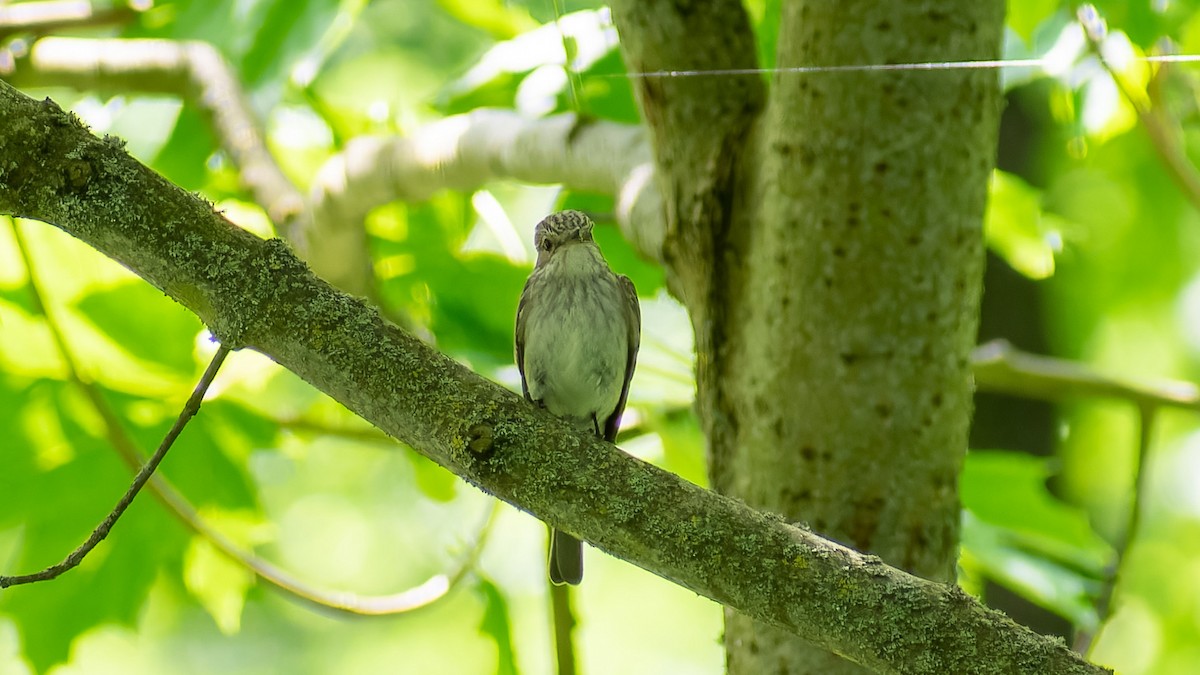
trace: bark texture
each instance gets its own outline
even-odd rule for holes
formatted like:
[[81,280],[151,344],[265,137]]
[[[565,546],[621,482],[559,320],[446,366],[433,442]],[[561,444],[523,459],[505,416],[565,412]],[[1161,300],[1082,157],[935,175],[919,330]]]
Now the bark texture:
[[1059,642],[1041,637],[969,598],[956,587],[920,579],[755,510],[741,502],[709,492],[632,457],[524,402],[520,397],[480,377],[382,319],[377,312],[317,278],[279,240],[263,241],[233,226],[207,204],[131,159],[115,139],[98,139],[51,102],[35,102],[0,81],[0,213],[48,221],[117,260],[198,314],[223,342],[263,352],[382,429],[477,486],[613,554],[744,613],[883,673],[1102,673]]
[[[640,96],[658,160],[668,218],[664,262],[693,318],[697,339],[698,408],[710,443],[710,474],[716,490],[809,526],[820,533],[928,579],[954,581],[960,506],[956,481],[965,451],[971,406],[970,351],[975,338],[982,273],[982,220],[1001,101],[996,72],[967,70],[843,72],[776,72],[763,108],[758,77],[706,76],[710,89],[672,78],[640,79]],[[797,0],[783,5],[778,68],[998,59],[1003,25],[1004,2],[909,1],[883,4],[859,0],[836,3]],[[726,2],[703,12],[685,2],[616,3],[614,11],[631,71],[746,68],[745,23]],[[837,673],[862,669],[729,609],[725,639],[730,673]],[[704,49],[713,33],[722,36],[721,63]]]
[[537,183],[557,183],[616,196],[616,219],[624,234],[646,255],[658,261],[662,254],[662,207],[649,150],[642,127],[597,120],[582,121],[573,114],[533,119],[505,109],[481,109],[428,124],[405,138],[366,136],[353,139],[318,172],[307,201],[283,173],[266,146],[265,133],[233,70],[216,49],[205,42],[140,39],[102,39],[42,37],[4,78],[17,87],[65,86],[88,91],[137,92],[174,95],[203,113],[245,185],[292,246],[321,277],[350,292],[369,296],[375,288],[363,220],[374,207],[396,199],[418,201],[445,187],[469,191],[499,177]]

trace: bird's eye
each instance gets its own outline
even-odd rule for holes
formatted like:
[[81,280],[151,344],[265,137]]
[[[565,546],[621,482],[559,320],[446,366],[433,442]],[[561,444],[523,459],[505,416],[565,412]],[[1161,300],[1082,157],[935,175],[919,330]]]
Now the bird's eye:
[[552,250],[553,246],[552,242],[548,239],[543,240],[541,249],[548,252]]

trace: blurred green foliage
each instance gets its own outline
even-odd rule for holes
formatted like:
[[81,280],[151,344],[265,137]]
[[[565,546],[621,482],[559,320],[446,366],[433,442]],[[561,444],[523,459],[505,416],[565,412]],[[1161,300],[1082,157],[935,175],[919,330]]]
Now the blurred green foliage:
[[[270,590],[194,535],[146,493],[80,568],[53,582],[0,592],[0,672],[100,673],[548,672],[551,648],[546,624],[542,524],[505,507],[490,525],[475,575],[429,606],[404,615],[351,621],[299,605]],[[483,106],[514,107],[534,116],[566,111],[635,124],[639,117],[606,11],[595,2],[538,0],[164,0],[127,25],[87,34],[201,40],[214,44],[234,63],[284,169],[303,187],[348,138],[367,133],[411,133],[423,123]],[[1011,0],[1007,57],[1054,57],[1059,66],[1005,70],[1002,78],[1025,133],[1002,137],[1001,157],[1020,156],[995,175],[985,231],[993,254],[1036,284],[1044,303],[1040,323],[1052,352],[1118,375],[1200,378],[1200,218],[1165,169],[1131,111],[1087,51],[1066,2]],[[115,264],[42,223],[0,221],[0,486],[0,573],[26,572],[56,561],[85,538],[125,488],[131,474],[111,447],[103,421],[71,379],[30,286],[31,274],[82,375],[95,383],[144,453],[155,447],[214,349],[196,318]],[[491,502],[421,456],[391,442],[290,374],[254,353],[233,355],[207,402],[160,469],[220,532],[320,589],[391,594],[451,571],[473,549]],[[530,263],[529,236],[535,219],[552,208],[581,208],[598,216],[597,238],[613,266],[633,278],[642,297],[646,331],[622,446],[695,482],[704,483],[703,439],[691,410],[693,356],[688,318],[665,293],[662,269],[640,258],[611,225],[612,197],[500,183],[470,194],[445,191],[424,202],[376,208],[366,222],[384,306],[407,317],[443,351],[515,389],[511,334],[516,302]],[[1135,410],[1122,402],[1081,400],[1059,407],[1057,456],[1037,459],[1004,447],[970,452],[964,473],[963,585],[976,593],[995,582],[1086,629],[1097,623],[1094,601],[1129,513],[1137,439]],[[1095,657],[1128,673],[1190,673],[1200,660],[1198,610],[1200,436],[1192,414],[1159,415],[1139,534],[1122,566],[1113,615],[1098,640]],[[595,672],[721,672],[720,608],[667,582],[593,552],[578,600],[582,659]],[[186,189],[200,191],[241,225],[267,236],[270,228],[195,108],[166,98],[55,91],[100,133],[120,134],[138,157]],[[1121,74],[1137,86],[1150,81],[1149,55],[1165,37],[1189,52],[1200,51],[1200,13],[1192,2],[1098,2],[1109,24]],[[1159,97],[1186,155],[1198,160],[1200,69],[1179,64],[1157,80]],[[780,2],[749,0],[763,67],[773,65]],[[497,227],[526,245],[523,258],[500,245]],[[23,262],[12,228],[20,228],[33,269]],[[505,219],[484,218],[483,204],[499,204]]]

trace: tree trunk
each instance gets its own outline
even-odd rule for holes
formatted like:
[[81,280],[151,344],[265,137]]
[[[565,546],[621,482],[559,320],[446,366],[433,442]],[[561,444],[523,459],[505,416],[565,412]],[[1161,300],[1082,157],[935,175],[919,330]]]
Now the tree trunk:
[[[967,357],[975,341],[982,272],[982,220],[997,128],[1000,94],[995,71],[779,72],[745,179],[746,236],[739,238],[738,255],[721,258],[738,278],[727,299],[725,344],[717,346],[717,379],[702,384],[701,397],[716,397],[721,414],[705,423],[728,427],[712,435],[711,478],[717,490],[810,525],[820,533],[924,577],[949,583],[955,579],[960,507],[956,482],[966,446],[972,391]],[[998,58],[1004,3],[859,3],[796,2],[785,6],[778,67]],[[727,614],[726,644],[730,673],[861,673],[860,668],[732,611]]]
[[[0,215],[36,218],[55,225],[125,265],[196,313],[226,345],[260,350],[375,425],[475,485],[559,527],[570,527],[600,548],[722,603],[883,673],[942,674],[981,670],[1002,673],[1102,673],[1061,642],[1040,637],[968,597],[956,586],[924,580],[833,543],[635,459],[588,434],[578,435],[568,425],[472,372],[382,319],[377,311],[321,282],[278,240],[264,241],[230,224],[211,204],[178,188],[128,156],[116,138],[97,138],[51,101],[37,102],[0,81],[0,147],[7,161],[0,164]],[[732,122],[722,130],[737,129],[738,107],[709,106],[705,112]],[[695,171],[711,197],[725,194],[702,168],[724,166],[715,161]],[[726,351],[700,348],[702,379],[714,373],[712,360]],[[704,241],[695,227],[690,238],[673,235],[674,256],[690,251],[680,243]],[[733,211],[715,211],[708,222],[729,222]],[[725,242],[714,238],[710,251],[726,252]],[[739,148],[725,135],[715,148]],[[715,433],[732,427],[709,423]],[[800,670],[786,662],[775,670]],[[713,284],[713,293],[733,286]]]
[[[954,581],[960,507],[956,482],[966,447],[972,395],[968,356],[975,341],[983,264],[982,221],[1001,101],[997,73],[989,69],[775,72],[765,106],[756,106],[755,89],[734,77],[695,78],[726,82],[703,112],[671,98],[695,96],[694,84],[648,79],[639,82],[639,95],[653,136],[667,203],[668,230],[664,256],[672,286],[691,312],[697,337],[698,407],[710,444],[710,475],[714,489],[810,526],[820,533],[931,580]],[[779,38],[778,68],[998,59],[1003,25],[1004,2],[847,2],[787,2]],[[863,669],[746,617],[727,611],[726,643],[729,673],[851,673]],[[669,11],[654,2],[615,9],[630,69],[702,69],[692,55],[671,61],[668,29],[660,29],[657,43],[638,38],[646,20],[621,15]],[[671,6],[700,49],[705,21]],[[672,141],[670,134],[691,136],[691,142]]]

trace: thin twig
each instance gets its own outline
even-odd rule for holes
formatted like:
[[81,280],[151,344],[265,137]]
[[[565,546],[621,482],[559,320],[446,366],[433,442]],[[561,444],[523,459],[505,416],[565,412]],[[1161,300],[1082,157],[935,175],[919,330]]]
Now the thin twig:
[[285,418],[275,418],[274,422],[279,428],[295,432],[306,433],[337,437],[365,442],[382,443],[389,445],[394,445],[396,441],[383,432],[373,427],[356,427],[340,426],[316,422],[298,417],[289,417]]
[[[406,613],[428,606],[445,596],[469,572],[476,568],[479,555],[486,544],[491,524],[490,517],[475,535],[473,547],[452,575],[436,574],[420,584],[402,591],[385,595],[363,595],[350,592],[326,590],[312,586],[272,563],[242,548],[203,519],[193,505],[164,477],[157,475],[151,480],[151,488],[162,503],[186,526],[231,560],[249,570],[259,579],[285,595],[320,610],[331,610],[357,616],[379,616]],[[110,441],[126,461],[136,467],[138,453],[112,409],[99,395],[98,389],[89,383],[78,383],[104,420]]]
[[[315,588],[244,549],[203,520],[193,505],[162,475],[154,474],[149,481],[151,492],[183,524],[233,561],[248,569],[264,582],[294,599],[324,610],[331,609],[353,615],[390,615],[408,612],[431,604],[457,585],[466,574],[477,567],[478,559],[486,543],[498,503],[494,503],[489,515],[476,535],[473,547],[452,575],[438,574],[419,585],[401,592],[380,596],[367,596]],[[84,379],[66,342],[65,336],[53,314],[48,312],[25,240],[15,222],[10,220],[18,250],[28,273],[31,300],[35,311],[44,317],[52,340],[63,359],[68,379],[81,390],[103,421],[109,442],[125,463],[135,470],[143,463],[135,443],[125,430],[119,417],[94,383]]]
[[1179,381],[1150,382],[1102,375],[1080,362],[1033,354],[1016,349],[1005,340],[993,340],[976,348],[972,356],[973,372],[978,390],[1021,396],[1028,398],[1055,401],[1073,397],[1097,397],[1127,400],[1139,406],[1155,406],[1172,407],[1200,411],[1200,389],[1195,384]]
[[[1200,175],[1187,156],[1178,133],[1174,132],[1160,106],[1149,105],[1133,91],[1125,80],[1107,60],[1102,47],[1108,29],[1093,5],[1081,5],[1076,14],[1077,18],[1083,29],[1091,50],[1133,109],[1150,139],[1152,145],[1170,175],[1186,197],[1196,209],[1200,210]],[[1168,64],[1159,64],[1159,69],[1166,69]]]
[[477,568],[490,533],[500,509],[500,502],[496,500],[490,500],[490,507],[474,539],[474,544],[469,552],[463,558],[457,571],[449,577],[449,587],[454,589],[466,575]]
[[1105,571],[1105,579],[1094,604],[1097,611],[1098,620],[1096,628],[1077,630],[1072,646],[1074,650],[1091,658],[1098,630],[1111,613],[1114,594],[1119,583],[1122,567],[1132,543],[1136,540],[1142,516],[1148,471],[1149,454],[1152,443],[1153,429],[1158,407],[1152,404],[1140,404],[1138,408],[1139,434],[1137,455],[1135,459],[1133,489],[1126,524],[1114,545],[1115,556]]
[[572,605],[572,587],[568,585],[558,585],[551,583],[547,580],[550,590],[550,596],[552,612],[555,658],[557,666],[556,675],[575,675],[577,667],[573,633],[576,623]]
[[173,444],[192,417],[197,413],[207,390],[230,350],[221,344],[177,419],[165,436],[155,453],[138,472],[129,488],[106,518],[95,528],[87,540],[60,562],[35,573],[10,576],[0,576],[0,588],[49,580],[53,579],[75,567],[106,537],[159,465]]
[[103,39],[47,37],[34,42],[27,57],[17,60],[13,73],[3,74],[15,86],[68,86],[76,89],[174,94],[190,102],[210,120],[214,134],[231,161],[238,168],[241,181],[275,225],[277,231],[299,250],[303,249],[308,220],[304,196],[281,168],[265,142],[266,134],[232,67],[216,48],[205,42],[150,39]]
[[583,115],[582,104],[583,100],[582,93],[582,85],[580,73],[573,68],[574,54],[578,49],[572,49],[567,36],[562,27],[562,18],[564,14],[561,0],[553,0],[554,23],[563,49],[564,58],[563,69],[568,79],[569,87],[570,109],[577,115]]
[[[1142,518],[1154,424],[1158,411],[1165,406],[1200,411],[1200,392],[1195,385],[1179,381],[1154,383],[1120,379],[1099,374],[1082,363],[1021,352],[1005,341],[996,340],[977,347],[973,355],[974,372],[978,389],[1052,401],[1073,397],[1105,397],[1129,401],[1136,406],[1139,416],[1138,448],[1134,469],[1134,481],[1126,524],[1114,545],[1115,555],[1105,571],[1104,582],[1095,601],[1099,627],[1112,610],[1112,601],[1129,548],[1136,539]],[[1089,655],[1095,644],[1096,629],[1087,628],[1077,631],[1072,647],[1081,654]]]

